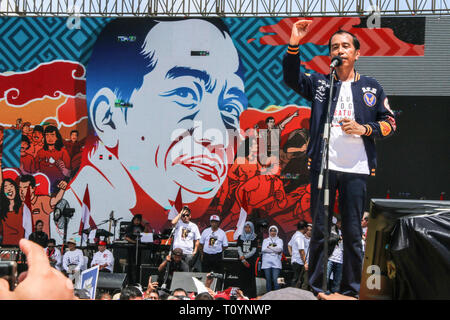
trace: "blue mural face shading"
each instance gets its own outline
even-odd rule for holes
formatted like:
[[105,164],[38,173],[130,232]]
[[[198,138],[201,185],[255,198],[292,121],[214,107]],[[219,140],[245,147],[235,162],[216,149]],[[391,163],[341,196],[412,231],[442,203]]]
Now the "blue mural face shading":
[[[170,206],[169,197],[182,188],[186,193],[183,198],[192,201],[200,197],[207,198],[215,195],[226,177],[230,159],[234,158],[234,145],[230,144],[229,134],[240,129],[239,122],[240,115],[247,107],[248,102],[244,88],[244,70],[237,51],[225,25],[218,19],[173,19],[165,20],[143,19],[116,19],[107,25],[101,33],[94,47],[87,69],[87,100],[91,129],[100,142],[94,152],[102,152],[102,145],[109,150],[117,148],[117,158],[136,183],[162,207]],[[113,176],[118,174],[100,166],[99,170]],[[192,54],[198,51],[209,53],[204,55]],[[106,177],[113,180],[118,177]],[[126,103],[126,108],[120,105]]]

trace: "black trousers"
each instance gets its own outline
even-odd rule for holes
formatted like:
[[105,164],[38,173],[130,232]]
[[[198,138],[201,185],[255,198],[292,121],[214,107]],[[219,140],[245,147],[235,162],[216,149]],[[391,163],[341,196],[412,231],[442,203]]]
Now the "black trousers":
[[240,288],[244,293],[244,295],[250,298],[255,298],[257,293],[256,290],[255,267],[255,265],[256,259],[250,259],[246,261],[250,264],[249,268],[245,267],[243,263],[239,261],[240,265],[239,272]]
[[[347,295],[355,296],[359,295],[360,285],[362,270],[362,232],[361,223],[366,197],[366,184],[368,175],[339,172],[330,170],[329,179],[330,200],[329,205],[329,218],[328,225],[330,230],[336,193],[337,189],[339,192],[339,208],[342,220],[342,232],[344,249],[343,258],[343,271],[341,284],[339,293]],[[323,249],[324,243],[324,216],[323,193],[317,189],[318,179],[318,172],[311,171],[311,211],[313,223],[312,237],[310,242],[309,273],[309,284],[315,293],[322,292],[323,263],[324,255]]]
[[304,265],[299,264],[295,262],[293,263],[292,264],[292,268],[294,272],[294,274],[291,285],[293,287],[300,288],[302,280],[301,277],[303,276],[304,272]]
[[222,253],[214,254],[210,254],[204,253],[203,255],[202,268],[202,272],[209,273],[209,272],[222,273],[223,275],[224,270],[222,257]]

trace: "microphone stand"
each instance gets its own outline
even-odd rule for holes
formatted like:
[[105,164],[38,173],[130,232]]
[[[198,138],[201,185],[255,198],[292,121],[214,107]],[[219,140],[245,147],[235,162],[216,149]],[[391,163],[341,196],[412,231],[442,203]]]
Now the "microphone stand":
[[138,283],[140,283],[140,276],[141,272],[140,271],[142,270],[138,270],[138,254],[139,240],[141,236],[141,234],[139,231],[136,235],[136,261],[135,259],[136,267],[136,271],[139,275]]
[[[330,67],[330,88],[326,118],[326,121],[324,127],[322,145],[322,157],[319,177],[318,182],[318,189],[322,191],[323,181],[325,184],[323,192],[324,196],[323,205],[324,203],[324,247],[322,288],[323,292],[327,292],[327,277],[328,255],[328,250],[329,232],[328,228],[329,222],[329,168],[328,164],[329,160],[329,142],[331,123],[331,116],[330,114],[333,95],[334,83],[334,78],[336,71],[334,67]],[[317,200],[320,201],[320,195]]]
[[[162,283],[161,287],[163,290],[166,289],[167,284],[166,283],[169,275],[169,271],[172,258],[167,264],[166,266],[166,270],[165,272],[163,284]],[[174,233],[177,228],[175,227],[174,227],[171,232],[170,237],[169,235],[169,240],[172,239],[172,241],[170,247],[169,255],[171,256],[171,254],[173,247],[174,240],[173,237]]]

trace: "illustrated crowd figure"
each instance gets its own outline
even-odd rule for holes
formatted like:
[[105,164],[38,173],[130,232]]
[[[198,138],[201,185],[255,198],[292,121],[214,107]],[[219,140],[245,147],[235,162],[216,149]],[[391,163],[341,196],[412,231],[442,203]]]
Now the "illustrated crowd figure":
[[[44,232],[49,235],[49,217],[55,206],[63,197],[67,184],[79,169],[84,141],[79,141],[79,134],[78,130],[72,130],[69,137],[63,139],[59,130],[53,123],[32,126],[30,122],[24,122],[19,118],[14,126],[7,128],[0,126],[0,164],[2,158],[4,130],[20,130],[22,134],[20,150],[20,166],[9,171],[9,177],[4,171],[0,172],[0,183],[1,187],[0,200],[0,243],[6,244],[17,245],[23,236],[35,230],[36,222],[40,220],[44,222]],[[30,230],[24,230],[26,224],[23,217],[24,204],[28,201],[31,213]]]

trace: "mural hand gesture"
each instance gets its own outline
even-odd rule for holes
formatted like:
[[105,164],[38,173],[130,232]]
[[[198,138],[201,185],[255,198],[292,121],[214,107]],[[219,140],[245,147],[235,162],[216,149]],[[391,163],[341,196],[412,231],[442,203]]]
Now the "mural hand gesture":
[[312,22],[312,20],[300,20],[296,22],[295,22],[292,29],[290,41],[289,44],[295,46],[299,44],[301,39],[308,33],[308,27]]

